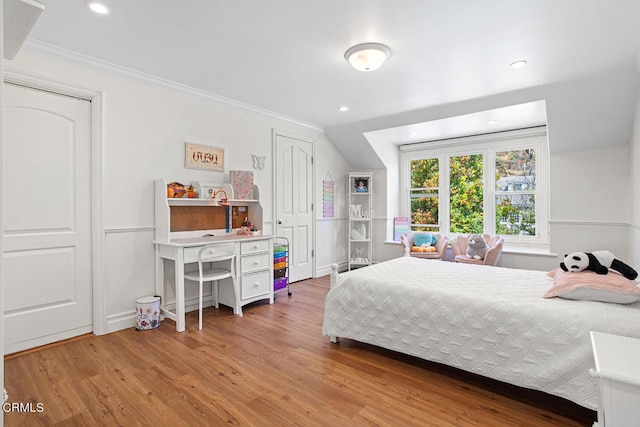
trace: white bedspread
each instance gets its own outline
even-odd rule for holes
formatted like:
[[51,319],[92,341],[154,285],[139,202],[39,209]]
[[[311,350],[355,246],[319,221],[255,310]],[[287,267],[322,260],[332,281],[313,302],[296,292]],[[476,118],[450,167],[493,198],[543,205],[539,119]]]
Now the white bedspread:
[[597,404],[595,382],[588,372],[594,365],[589,334],[590,330],[640,338],[640,302],[629,305],[541,298],[552,283],[545,272],[462,264],[404,257],[342,274],[326,298],[323,331],[324,335],[348,338],[455,367],[509,383],[562,397],[594,410]]

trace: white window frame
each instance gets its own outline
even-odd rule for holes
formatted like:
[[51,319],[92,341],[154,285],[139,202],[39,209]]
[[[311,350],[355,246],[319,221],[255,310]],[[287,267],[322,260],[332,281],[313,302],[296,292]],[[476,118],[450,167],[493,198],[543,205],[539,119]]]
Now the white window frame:
[[549,155],[546,126],[534,128],[439,141],[412,144],[400,146],[400,190],[401,215],[410,218],[410,161],[429,158],[438,158],[440,170],[438,216],[440,233],[454,238],[458,233],[450,233],[449,208],[449,184],[450,177],[449,158],[462,155],[482,154],[484,173],[484,233],[495,234],[496,230],[495,208],[496,192],[494,179],[486,177],[494,177],[496,172],[495,157],[498,152],[517,150],[532,148],[536,150],[536,162],[535,166],[536,180],[535,200],[536,206],[536,236],[502,235],[507,244],[530,247],[535,246],[548,248],[549,240]]

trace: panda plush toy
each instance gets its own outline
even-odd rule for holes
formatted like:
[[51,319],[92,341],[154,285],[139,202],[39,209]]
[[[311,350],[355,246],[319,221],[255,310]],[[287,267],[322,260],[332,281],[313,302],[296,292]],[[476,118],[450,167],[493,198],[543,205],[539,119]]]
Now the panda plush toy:
[[570,272],[579,272],[585,270],[593,271],[598,274],[607,274],[610,267],[618,272],[628,279],[635,280],[639,275],[633,268],[616,258],[614,254],[608,251],[595,251],[590,253],[576,252],[565,255],[564,261],[560,263],[561,270]]

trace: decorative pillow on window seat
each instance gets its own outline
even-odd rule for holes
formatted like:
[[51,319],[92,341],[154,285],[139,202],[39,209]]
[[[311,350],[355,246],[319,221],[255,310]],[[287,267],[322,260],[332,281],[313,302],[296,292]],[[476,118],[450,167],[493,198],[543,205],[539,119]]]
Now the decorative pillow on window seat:
[[615,271],[609,270],[609,273],[604,275],[589,271],[575,272],[567,272],[557,268],[546,275],[554,280],[554,285],[542,296],[546,298],[559,297],[567,299],[597,301],[624,304],[629,304],[634,302],[640,300],[640,287],[637,282],[628,279]]

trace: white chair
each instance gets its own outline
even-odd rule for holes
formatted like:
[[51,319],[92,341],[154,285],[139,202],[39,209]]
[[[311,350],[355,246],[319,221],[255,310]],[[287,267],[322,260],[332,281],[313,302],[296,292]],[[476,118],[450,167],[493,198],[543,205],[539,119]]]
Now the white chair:
[[[203,283],[211,281],[213,282],[212,292],[215,304],[215,308],[219,308],[219,290],[218,281],[227,278],[231,278],[234,291],[236,309],[233,311],[242,316],[241,312],[237,313],[239,305],[239,293],[237,285],[235,269],[235,250],[236,244],[213,244],[205,246],[198,251],[198,270],[191,272],[185,272],[184,278],[199,283],[199,329],[202,330],[203,290]],[[228,262],[228,267],[220,264],[226,261]]]

